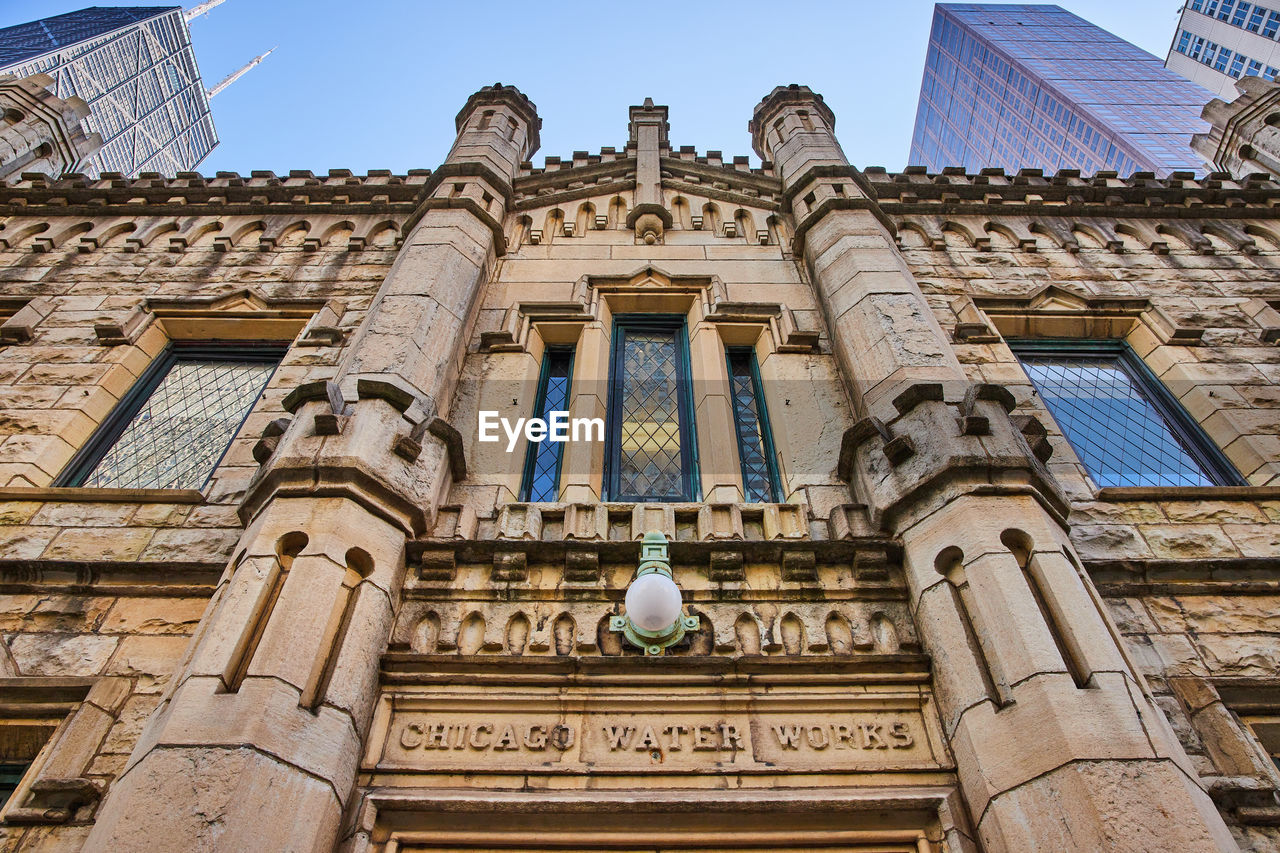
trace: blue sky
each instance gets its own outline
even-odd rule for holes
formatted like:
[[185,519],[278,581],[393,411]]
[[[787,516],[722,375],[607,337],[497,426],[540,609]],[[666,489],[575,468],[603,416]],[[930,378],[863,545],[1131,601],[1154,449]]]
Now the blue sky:
[[[627,107],[649,97],[670,107],[671,142],[730,155],[752,154],[746,126],[754,106],[775,84],[804,83],[823,94],[837,116],[837,134],[852,163],[900,169],[906,163],[933,7],[931,0],[882,0],[738,2],[616,3],[390,0],[230,0],[190,24],[198,61],[207,87],[270,46],[276,53],[211,102],[221,143],[199,167],[201,172],[347,168],[351,170],[433,168],[443,160],[454,137],[454,117],[471,92],[495,81],[516,85],[536,103],[543,121],[541,158],[626,144]],[[1178,0],[1058,0],[1060,5],[1163,58],[1177,22]],[[0,0],[0,27],[94,5],[94,0]],[[96,5],[150,5],[144,1],[97,0]]]

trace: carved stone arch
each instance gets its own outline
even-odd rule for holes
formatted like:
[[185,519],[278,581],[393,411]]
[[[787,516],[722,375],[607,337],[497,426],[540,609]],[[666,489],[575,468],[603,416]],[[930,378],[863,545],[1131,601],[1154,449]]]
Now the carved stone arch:
[[223,229],[222,220],[200,217],[188,220],[177,234],[169,236],[169,247],[171,251],[180,251],[186,248],[193,247],[202,242],[212,244],[213,236]]
[[410,648],[415,652],[421,654],[433,654],[437,652],[440,639],[441,621],[438,613],[433,610],[430,610],[421,615],[414,627],[410,642]]
[[764,645],[764,631],[759,619],[751,610],[745,610],[735,619],[733,628],[736,648],[738,655],[760,655]]
[[752,213],[745,208],[738,208],[734,213],[734,221],[738,237],[743,237],[747,243],[755,242],[756,238],[756,230],[755,219]]
[[585,236],[587,231],[593,229],[595,225],[596,209],[594,204],[589,201],[584,201],[579,205],[574,222],[574,236],[581,237]]
[[1087,223],[1072,223],[1070,232],[1080,248],[1085,249],[1102,249],[1107,248],[1108,244],[1103,235],[1097,228]]
[[564,212],[560,207],[555,207],[548,210],[544,217],[542,230],[543,234],[542,241],[549,244],[554,242],[556,238],[560,237],[566,221]]
[[1204,222],[1201,228],[1202,233],[1215,244],[1216,249],[1226,251],[1235,251],[1245,254],[1256,254],[1259,248],[1256,242],[1247,232],[1228,222]]
[[897,229],[897,243],[901,249],[933,249],[933,242],[923,227],[914,221],[906,221],[901,223]]
[[127,235],[135,231],[137,227],[137,222],[133,220],[113,219],[98,224],[95,229],[81,236],[77,243],[77,250],[81,252],[88,252],[101,248],[110,248],[123,246]]
[[1177,222],[1162,222],[1155,227],[1156,234],[1175,240],[1178,244],[1198,253],[1208,255],[1214,254],[1215,250],[1212,244],[1199,230],[1192,226]]
[[295,248],[301,248],[311,228],[311,223],[307,220],[290,220],[281,218],[275,221],[269,221],[267,229],[260,238],[261,249],[269,251],[274,249]]
[[125,239],[125,252],[136,252],[153,245],[162,236],[180,231],[180,223],[175,219],[163,219],[145,228],[141,228],[132,236]]
[[770,234],[770,242],[780,247],[784,257],[790,258],[793,234],[790,225],[785,217],[770,215],[767,220],[767,224]]
[[515,219],[512,233],[508,242],[514,252],[522,246],[530,242],[530,233],[533,227],[533,220],[528,214],[522,214]]
[[851,623],[847,616],[835,608],[828,612],[825,621],[825,632],[830,653],[837,656],[853,655],[854,651],[854,637]]
[[346,249],[355,231],[355,223],[348,219],[339,219],[331,222],[320,231],[317,246],[338,249]]
[[975,248],[983,250],[989,249],[989,238],[977,236],[973,230],[966,224],[955,220],[947,220],[941,224],[941,232],[948,248]]
[[794,610],[789,610],[776,621],[776,642],[781,645],[783,653],[789,656],[797,656],[804,653],[807,645],[804,622]]
[[607,227],[610,229],[619,229],[625,227],[628,213],[628,206],[626,201],[621,194],[614,196],[609,203],[607,217]]
[[1064,251],[1074,254],[1080,250],[1081,245],[1076,236],[1059,221],[1037,221],[1030,222],[1028,231],[1034,235],[1042,235],[1050,240],[1051,244]]
[[250,219],[228,227],[227,232],[229,238],[224,245],[228,248],[258,248],[260,237],[266,231],[266,224],[260,219]]
[[1123,222],[1116,225],[1116,232],[1126,251],[1137,252],[1149,251],[1161,255],[1169,253],[1169,244],[1162,236],[1144,224],[1133,222]]
[[455,645],[460,655],[473,655],[478,654],[484,649],[486,630],[486,621],[482,613],[478,610],[471,610],[459,623]]
[[349,244],[349,250],[354,250],[358,248],[371,248],[386,249],[398,246],[402,240],[399,224],[393,220],[376,220],[362,232],[358,229],[353,235]]
[[1258,247],[1264,251],[1273,251],[1280,250],[1280,233],[1253,223],[1248,223],[1243,226],[1243,230],[1246,235],[1260,239],[1265,245]]
[[992,248],[1019,249],[1035,252],[1038,247],[1035,238],[1024,228],[1002,221],[989,221],[984,224],[983,228]]
[[9,250],[17,250],[25,247],[39,235],[49,230],[51,224],[47,222],[38,222],[23,226],[8,225],[14,230],[7,229],[0,233],[0,247]]
[[69,244],[73,245],[76,238],[93,230],[93,224],[90,220],[67,226],[55,226],[48,232],[34,238],[31,244],[31,252],[49,252]]
[[676,195],[671,202],[673,213],[673,227],[683,230],[690,230],[692,227],[692,216],[690,203],[683,195]]
[[703,230],[709,230],[714,235],[719,235],[722,230],[723,220],[719,206],[713,202],[708,201],[702,208]]

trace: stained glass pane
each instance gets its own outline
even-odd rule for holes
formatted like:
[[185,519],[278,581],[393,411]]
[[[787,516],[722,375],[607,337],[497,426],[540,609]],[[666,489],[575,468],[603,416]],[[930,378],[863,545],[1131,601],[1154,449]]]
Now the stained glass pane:
[[753,368],[753,357],[750,350],[730,349],[728,355],[729,375],[744,486],[745,502],[769,502],[775,500],[772,471],[765,443],[765,425],[761,416],[759,394]]
[[[545,440],[540,442],[531,442],[529,446],[530,461],[526,472],[525,501],[553,501],[557,500],[560,468],[564,443]],[[540,392],[541,404],[535,416],[548,420],[551,411],[568,411],[570,379],[573,354],[568,351],[552,351],[547,352],[544,360]]]
[[620,427],[618,449],[619,490],[622,496],[678,500],[684,498],[681,436],[679,330],[624,330],[621,355],[620,410]]
[[84,486],[99,488],[170,488],[201,489],[275,369],[272,363],[179,360],[174,363],[117,440],[84,481]]
[[1167,422],[1124,368],[1118,356],[1060,357],[1022,356],[1023,365],[1063,433],[1098,486],[1210,486],[1216,484],[1183,445]]

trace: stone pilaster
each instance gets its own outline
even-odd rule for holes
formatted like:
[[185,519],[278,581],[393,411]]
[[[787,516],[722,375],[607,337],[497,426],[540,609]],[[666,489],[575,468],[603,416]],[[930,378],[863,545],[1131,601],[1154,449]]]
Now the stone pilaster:
[[796,223],[796,257],[802,257],[827,318],[846,386],[862,420],[845,435],[840,468],[881,527],[904,540],[904,563],[918,630],[934,662],[938,704],[976,831],[988,851],[1091,849],[1231,850],[1231,837],[1125,652],[1066,536],[1066,501],[1009,417],[1014,397],[1001,386],[970,384],[897,247],[863,176],[848,165],[834,135],[834,116],[819,96],[802,86],[778,87],[757,106],[750,128],[758,155],[772,161]]
[[534,106],[514,88],[497,85],[474,94],[457,118],[458,136],[447,162],[431,176],[397,258],[331,382],[299,386],[285,402],[294,417],[260,457],[266,460],[240,508],[247,526],[169,694],[149,720],[130,761],[103,804],[87,850],[266,849],[331,850],[337,839],[378,691],[378,661],[385,650],[404,570],[405,540],[424,532],[463,462],[447,410],[481,291],[496,259],[505,250],[501,229],[517,167],[537,147],[538,120]]

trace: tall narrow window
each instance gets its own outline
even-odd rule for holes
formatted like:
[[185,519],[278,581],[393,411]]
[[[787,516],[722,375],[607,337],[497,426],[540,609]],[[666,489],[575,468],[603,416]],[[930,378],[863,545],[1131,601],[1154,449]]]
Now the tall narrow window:
[[280,347],[234,348],[173,345],[152,364],[57,480],[56,485],[104,488],[198,489],[204,486],[268,382],[284,350]]
[[688,346],[684,318],[655,315],[622,315],[616,318],[612,354],[608,446],[606,452],[606,470],[609,500],[621,501],[688,501],[696,499],[695,475],[696,457],[688,376]]
[[1132,351],[1121,341],[1028,341],[1011,344],[1045,404],[1095,483],[1100,487],[1135,486],[1194,486],[1237,485],[1243,482],[1223,455]]
[[[564,442],[545,441],[529,442],[521,492],[521,501],[557,501]],[[544,355],[535,408],[535,416],[547,422],[551,412],[568,410],[573,358],[572,349],[547,349]]]
[[767,413],[754,352],[751,347],[728,347],[727,361],[744,492],[744,500],[749,503],[778,501],[781,492]]

